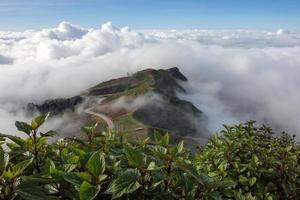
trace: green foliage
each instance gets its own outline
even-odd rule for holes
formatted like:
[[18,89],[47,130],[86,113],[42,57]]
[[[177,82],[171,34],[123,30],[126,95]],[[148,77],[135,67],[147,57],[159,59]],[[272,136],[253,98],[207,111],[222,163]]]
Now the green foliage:
[[274,135],[271,129],[265,126],[259,127],[255,127],[253,121],[247,123],[233,126],[225,126],[225,130],[222,131],[222,136],[215,135],[201,152],[197,155],[197,165],[199,170],[220,181],[232,182],[233,184],[229,187],[224,188],[221,192],[224,197],[238,199],[300,199],[300,150],[299,146],[292,137],[285,133],[278,135]]
[[115,199],[120,197],[124,194],[128,194],[132,193],[138,189],[141,186],[139,182],[140,176],[141,176],[138,170],[136,169],[128,169],[125,171],[120,173],[120,174],[117,179],[114,180],[111,184],[107,191],[112,194],[112,199]]
[[230,127],[226,126],[222,136],[215,135],[206,147],[195,155],[185,148],[183,142],[176,144],[170,144],[170,135],[155,133],[153,142],[148,138],[142,141],[125,142],[120,135],[111,130],[101,133],[96,133],[96,125],[82,128],[88,140],[81,140],[74,138],[62,138],[53,143],[48,143],[48,138],[56,134],[53,130],[42,134],[38,130],[50,114],[46,114],[36,118],[29,124],[25,122],[16,122],[17,129],[24,133],[24,137],[0,134],[0,144],[4,144],[0,149],[0,200],[7,200],[14,199],[18,200],[61,199],[83,200],[104,199],[225,199],[297,199],[299,195],[299,146],[294,140],[286,134],[276,137],[271,135],[267,127],[255,128],[252,123]]
[[98,178],[104,173],[105,169],[105,159],[103,153],[102,153],[98,151],[96,152],[94,152],[90,158],[87,163],[87,168],[90,174],[91,173],[94,177]]
[[81,184],[79,192],[80,194],[80,200],[91,200],[95,198],[99,192],[100,191],[100,187],[99,185],[95,186],[92,185],[88,182],[85,181]]

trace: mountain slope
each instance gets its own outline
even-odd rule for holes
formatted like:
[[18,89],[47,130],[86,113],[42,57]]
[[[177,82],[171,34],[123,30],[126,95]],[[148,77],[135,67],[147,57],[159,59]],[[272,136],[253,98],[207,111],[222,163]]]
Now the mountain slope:
[[146,69],[127,76],[103,82],[91,88],[79,95],[68,99],[50,100],[41,105],[30,104],[31,111],[34,108],[41,112],[51,112],[56,115],[66,113],[72,113],[76,107],[82,104],[85,108],[86,118],[93,117],[97,117],[100,121],[102,116],[103,123],[110,121],[114,123],[112,126],[120,132],[127,133],[135,133],[139,136],[146,136],[154,132],[152,130],[167,131],[179,136],[190,136],[201,135],[205,130],[205,115],[196,107],[192,103],[178,98],[177,93],[186,93],[185,89],[179,84],[189,80],[182,74],[178,68],[172,68],[167,70],[162,70]]

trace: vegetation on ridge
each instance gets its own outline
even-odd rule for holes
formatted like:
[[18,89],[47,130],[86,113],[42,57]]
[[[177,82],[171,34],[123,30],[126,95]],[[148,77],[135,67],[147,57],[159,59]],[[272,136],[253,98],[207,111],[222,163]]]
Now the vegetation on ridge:
[[48,138],[56,134],[53,130],[42,134],[38,130],[48,117],[48,113],[34,119],[30,124],[23,122],[16,122],[17,129],[26,134],[26,137],[19,137],[10,135],[0,134],[0,200],[7,200],[14,199],[18,200],[75,199],[89,200],[96,199],[238,199],[242,200],[255,199],[300,199],[300,148],[293,138],[286,134],[278,136],[273,135],[270,129],[264,126],[260,127],[255,127],[253,122],[232,126],[225,126],[221,136],[215,135],[203,149],[193,155],[182,143],[170,144],[169,134],[155,134],[153,140],[148,139],[141,141],[125,142],[120,134],[116,134],[112,129],[102,133],[96,133],[96,126],[81,128],[86,135],[86,140],[81,140],[74,138],[63,138],[53,143],[48,143]]

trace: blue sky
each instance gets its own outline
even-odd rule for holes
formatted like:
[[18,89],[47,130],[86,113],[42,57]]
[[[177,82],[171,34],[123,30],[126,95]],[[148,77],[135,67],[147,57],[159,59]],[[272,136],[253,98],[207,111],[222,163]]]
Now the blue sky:
[[80,0],[0,0],[0,30],[14,30],[37,29],[56,26],[60,21],[66,21],[86,27],[98,27],[104,22],[109,21],[118,26],[128,26],[133,29],[191,29],[195,28],[204,29],[242,29],[275,30],[281,28],[293,31],[300,31],[300,0],[180,0]]

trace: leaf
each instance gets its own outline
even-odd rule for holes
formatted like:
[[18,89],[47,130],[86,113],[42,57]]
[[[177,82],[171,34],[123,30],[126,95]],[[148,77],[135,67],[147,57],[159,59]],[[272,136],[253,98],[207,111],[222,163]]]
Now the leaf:
[[90,173],[95,177],[99,177],[100,175],[104,173],[105,169],[105,160],[104,156],[101,152],[97,151],[98,152],[94,152],[90,158],[87,163],[87,168]]
[[38,128],[46,121],[50,114],[49,112],[46,113],[37,117],[33,120],[32,120],[31,124],[31,128],[35,130],[36,129]]
[[99,185],[95,186],[94,186],[89,183],[85,181],[81,184],[79,192],[80,195],[80,199],[83,200],[92,200],[96,197],[100,190],[100,186]]
[[107,192],[112,194],[112,199],[115,199],[120,197],[124,194],[128,194],[133,192],[135,191],[141,186],[138,181],[140,175],[138,170],[136,169],[127,169],[127,170],[119,175],[119,177],[112,182],[107,191]]
[[165,147],[169,145],[169,135],[167,132],[165,135],[161,137],[160,144]]
[[22,180],[25,182],[32,184],[33,183],[37,183],[48,184],[54,182],[54,180],[50,178],[43,177],[39,175],[32,175],[30,176],[22,176]]
[[77,165],[75,164],[63,164],[62,167],[65,172],[69,173],[73,171],[75,168],[76,170]]
[[150,162],[147,168],[147,170],[151,171],[155,171],[160,170],[165,167],[163,166],[157,166],[153,160],[152,162]]
[[250,187],[251,186],[253,186],[256,182],[257,178],[255,177],[251,177],[249,180]]
[[162,136],[161,135],[159,132],[155,131],[154,134],[154,139],[157,143],[160,142]]
[[[71,172],[73,173],[68,173],[64,175],[64,179],[75,186],[80,187],[80,186],[84,181],[88,182],[92,182],[92,176],[87,172]],[[98,177],[99,181],[99,182],[103,180],[108,176],[106,175],[101,175]]]
[[2,137],[7,138],[11,140],[20,146],[23,146],[27,143],[21,138],[16,136],[4,134],[0,133],[0,137]]
[[51,177],[57,180],[63,180],[64,176],[66,173],[64,171],[57,169],[52,166],[50,166],[50,173]]
[[196,168],[192,164],[183,162],[184,161],[178,161],[177,160],[176,165],[180,170],[184,171],[195,179],[199,184],[204,185],[209,183],[210,182],[210,178],[207,176],[203,174],[199,174]]
[[258,164],[259,163],[259,159],[256,155],[252,155],[252,159],[253,163]]
[[92,126],[88,126],[82,127],[82,131],[83,131],[88,135],[90,135],[94,134],[98,125],[98,123],[96,123]]
[[70,183],[78,187],[81,187],[79,186],[83,183],[84,179],[80,177],[75,173],[67,173],[66,175],[65,173],[64,179]]
[[4,151],[0,150],[0,178],[1,176],[5,170],[8,164],[9,160],[9,154],[5,153]]
[[14,166],[13,165],[12,171],[14,175],[14,177],[16,177],[22,174],[25,169],[32,163],[33,159],[33,158],[26,160],[19,163]]
[[55,169],[55,163],[49,158],[47,158],[45,162],[43,172],[46,174],[50,174],[51,170],[54,169]]
[[176,156],[178,154],[182,153],[184,146],[184,142],[182,141],[177,144],[177,145],[170,148],[169,149],[170,153],[172,156]]
[[242,175],[240,175],[239,178],[239,182],[243,185],[247,185],[248,181],[247,177],[246,177]]
[[40,133],[41,137],[51,137],[58,134],[57,132],[50,130],[52,131],[49,131],[45,133]]
[[211,192],[208,194],[209,199],[216,200],[222,200],[223,199],[219,192],[215,191]]
[[4,171],[4,174],[3,172],[2,176],[4,179],[5,180],[9,181],[14,178],[14,174],[12,173],[10,169],[6,170],[8,171]]
[[286,147],[286,151],[289,152],[290,152],[293,147],[294,146],[290,145]]
[[179,143],[178,144],[176,147],[177,147],[177,153],[181,153],[183,150],[184,145],[184,141],[183,140]]
[[31,135],[30,134],[32,131],[33,130],[31,126],[25,122],[17,121],[16,120],[15,125],[19,131],[26,133],[27,135]]
[[23,199],[28,200],[50,200],[59,199],[54,197],[46,195],[43,191],[41,187],[33,185],[29,185],[21,184],[16,191],[16,193],[22,197]]
[[165,157],[165,156],[167,153],[167,148],[163,147],[159,145],[156,145],[152,147],[151,150],[154,154],[161,157]]
[[87,172],[75,172],[76,175],[81,178],[85,181],[90,182],[92,181],[92,176]]
[[141,151],[139,151],[129,146],[125,146],[124,150],[125,152],[126,157],[129,163],[129,165],[135,167],[140,168],[144,167],[144,157]]

